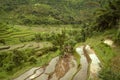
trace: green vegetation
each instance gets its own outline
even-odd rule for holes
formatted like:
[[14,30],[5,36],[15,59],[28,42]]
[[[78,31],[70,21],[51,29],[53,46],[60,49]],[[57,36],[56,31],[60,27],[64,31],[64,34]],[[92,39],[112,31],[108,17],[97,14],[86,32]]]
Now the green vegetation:
[[[107,6],[100,10],[99,14],[96,20],[97,24],[97,26],[95,28],[99,31],[104,31],[104,30],[113,28],[115,29],[116,27],[116,31],[114,32],[113,31],[113,35],[115,33],[115,35],[110,37],[111,38],[116,41],[114,42],[117,43],[117,46],[116,48],[112,48],[109,47],[105,45],[101,44],[100,43],[98,48],[97,46],[98,49],[95,49],[100,53],[102,53],[98,55],[102,60],[104,64],[99,76],[100,76],[101,79],[106,80],[119,80],[120,78],[120,72],[119,68],[117,68],[120,65],[116,65],[118,66],[115,65],[119,62],[119,52],[120,52],[118,49],[118,53],[116,50],[117,47],[119,48],[120,48],[118,45],[120,42],[119,37],[120,39],[119,32],[119,28],[120,24],[119,26],[120,16],[120,1],[118,0],[108,0],[108,2]],[[118,60],[117,62],[116,60],[116,56]],[[115,68],[116,68],[118,69],[116,71]],[[99,51],[101,50],[102,52]],[[112,64],[114,65],[111,65]]]
[[[120,69],[118,64],[120,63],[120,55],[119,57],[120,47],[120,0],[80,0],[40,0],[0,0],[0,79],[4,80],[9,79],[7,80],[14,78],[34,66],[42,66],[46,64],[54,57],[58,56],[63,56],[69,54],[74,55],[76,59],[78,64],[79,64],[79,58],[77,54],[75,53],[74,49],[76,44],[79,43],[80,45],[87,44],[91,46],[95,51],[102,63],[101,65],[102,69],[100,72],[99,77],[103,80],[120,80]],[[106,39],[110,39],[114,41],[115,47],[112,47],[112,48],[102,42]]]
[[[9,0],[2,0],[0,1],[1,5],[0,6],[1,10],[0,17],[1,17],[0,21],[6,22],[10,24],[21,24],[25,25],[34,24],[66,24],[79,24],[83,21],[85,20],[86,21],[91,19],[93,18],[88,18],[94,15],[92,10],[94,10],[98,7],[99,7],[99,3],[98,1],[88,0],[90,1],[84,0],[76,0],[78,1],[72,0],[58,0],[60,1],[54,0],[50,0],[52,1],[46,0],[15,0],[17,1]],[[88,9],[93,9],[91,10]]]
[[[73,53],[73,49],[72,46],[73,46],[78,42],[75,40],[75,36],[76,32],[82,31],[78,28],[74,28],[70,27],[71,28],[70,30],[66,28],[67,29],[62,28],[58,28],[60,29],[57,33],[53,31],[48,33],[49,32],[46,32],[47,27],[45,30],[42,30],[45,32],[34,32],[34,31],[36,27],[30,27],[33,29],[27,28],[19,28],[19,26],[15,26],[14,28],[9,28],[13,30],[12,31],[10,34],[5,34],[4,33],[1,35],[2,39],[4,39],[6,43],[6,44],[3,45],[1,42],[1,47],[3,46],[10,45],[9,48],[1,49],[0,54],[1,55],[0,60],[1,60],[0,69],[1,72],[0,79],[10,79],[19,75],[24,72],[24,66],[29,69],[31,67],[36,66],[40,66],[46,64],[54,57],[58,55],[64,55],[65,51],[68,55],[68,53]],[[18,75],[17,71],[21,70],[19,69],[23,70]],[[12,73],[15,75],[10,75],[10,73]],[[31,36],[29,36],[25,35],[27,34]],[[68,39],[72,39],[70,40],[68,42]],[[47,57],[42,57],[42,56],[46,56]],[[14,41],[15,39],[16,41],[16,42]],[[1,74],[4,73],[3,75]],[[43,29],[45,28],[41,28]],[[49,29],[48,31],[50,31]],[[4,36],[2,35],[4,34]],[[10,41],[9,43],[9,39]],[[80,30],[77,30],[78,29]],[[18,31],[20,32],[17,32]],[[68,47],[69,46],[71,47]],[[47,59],[44,59],[45,58]],[[9,77],[6,77],[7,76]]]

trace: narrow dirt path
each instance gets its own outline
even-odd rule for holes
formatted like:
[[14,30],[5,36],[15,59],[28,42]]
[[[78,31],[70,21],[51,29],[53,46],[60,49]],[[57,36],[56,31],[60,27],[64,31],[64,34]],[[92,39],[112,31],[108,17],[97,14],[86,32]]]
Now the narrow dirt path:
[[70,63],[72,60],[72,56],[71,55],[68,55],[61,57],[59,61],[56,66],[55,70],[52,74],[51,76],[50,74],[49,80],[60,80],[63,76],[64,78],[64,76],[70,69]]
[[71,80],[74,75],[77,71],[77,66],[78,66],[76,61],[72,58],[72,61],[70,63],[70,67],[69,71],[59,80]]

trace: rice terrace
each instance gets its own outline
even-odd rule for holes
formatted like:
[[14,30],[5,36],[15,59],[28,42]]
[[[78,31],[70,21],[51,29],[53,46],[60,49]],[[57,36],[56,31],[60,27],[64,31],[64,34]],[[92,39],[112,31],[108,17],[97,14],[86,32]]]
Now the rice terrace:
[[0,0],[0,80],[120,80],[120,0]]

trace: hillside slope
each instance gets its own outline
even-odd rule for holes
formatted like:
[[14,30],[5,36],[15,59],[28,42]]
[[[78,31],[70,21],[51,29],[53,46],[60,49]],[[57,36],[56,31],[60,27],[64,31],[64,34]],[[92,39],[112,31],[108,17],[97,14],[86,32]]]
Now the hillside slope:
[[22,24],[73,24],[78,23],[78,24],[82,22],[90,19],[91,21],[93,14],[94,10],[99,7],[100,7],[99,2],[99,0],[76,0],[50,0],[52,1],[46,0],[15,0],[1,0],[0,3],[0,12],[1,10],[0,17],[0,21],[6,21],[7,23]]

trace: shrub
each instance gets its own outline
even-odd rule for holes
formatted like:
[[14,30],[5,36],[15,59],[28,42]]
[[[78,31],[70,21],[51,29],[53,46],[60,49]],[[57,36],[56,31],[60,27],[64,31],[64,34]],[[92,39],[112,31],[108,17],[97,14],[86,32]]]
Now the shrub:
[[120,80],[120,72],[114,72],[114,70],[109,66],[104,68],[100,71],[99,77],[103,80]]
[[26,59],[25,55],[22,51],[16,50],[14,50],[12,56],[12,60],[16,66],[18,66],[22,64],[25,60]]
[[43,40],[42,35],[40,34],[35,34],[35,40],[38,42],[42,40]]
[[9,63],[5,63],[3,66],[3,68],[7,71],[12,71],[14,69],[15,65],[12,61],[9,61]]
[[68,41],[65,41],[65,45],[76,46],[74,45],[78,42],[77,41],[73,39],[69,39]]
[[120,44],[120,30],[119,30],[116,35],[115,39],[115,43]]
[[31,63],[35,63],[34,64],[38,61],[37,60],[34,56],[32,56],[27,60]]
[[0,43],[4,44],[5,45],[6,44],[5,39],[0,39]]

